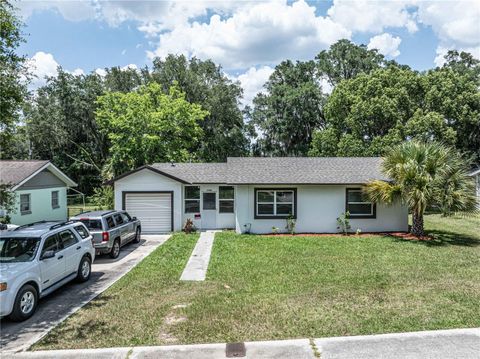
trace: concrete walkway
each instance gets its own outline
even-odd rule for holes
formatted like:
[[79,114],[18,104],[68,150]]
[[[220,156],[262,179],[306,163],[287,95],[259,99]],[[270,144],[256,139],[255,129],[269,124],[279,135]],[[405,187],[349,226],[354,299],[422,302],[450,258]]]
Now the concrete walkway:
[[120,256],[116,259],[112,259],[105,255],[96,258],[92,266],[92,272],[90,280],[84,283],[71,282],[51,294],[40,300],[36,313],[28,320],[20,323],[12,322],[7,319],[2,319],[0,323],[0,347],[2,351],[0,355],[3,359],[4,352],[25,350],[44,336],[53,328],[104,291],[128,272],[149,254],[168,239],[170,235],[143,235],[140,244],[129,243],[121,249]]
[[[266,359],[312,359],[320,357],[324,359],[361,359],[365,358],[374,359],[427,359],[431,358],[454,359],[478,359],[480,352],[480,328],[402,333],[365,336],[326,338],[312,340],[306,339],[254,342],[245,342],[246,354],[243,358]],[[186,345],[99,349],[26,352],[11,354],[2,354],[2,359],[13,359],[82,358],[87,359],[91,358],[146,359],[162,358],[169,359],[226,359],[226,344],[199,344],[197,345]]]
[[200,236],[193,251],[185,268],[179,280],[190,281],[203,281],[205,280],[211,254],[215,233],[218,231],[204,231],[206,232],[201,232]]

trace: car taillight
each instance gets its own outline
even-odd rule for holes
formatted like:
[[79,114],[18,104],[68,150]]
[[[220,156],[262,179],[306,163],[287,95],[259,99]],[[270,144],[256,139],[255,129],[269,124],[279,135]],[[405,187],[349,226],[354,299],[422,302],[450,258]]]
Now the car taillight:
[[102,232],[102,241],[104,242],[109,241],[109,233],[107,232]]

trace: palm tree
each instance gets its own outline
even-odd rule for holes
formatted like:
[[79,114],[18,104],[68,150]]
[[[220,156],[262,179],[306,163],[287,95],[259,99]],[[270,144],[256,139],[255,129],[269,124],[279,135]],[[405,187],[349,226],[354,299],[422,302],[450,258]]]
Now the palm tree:
[[367,184],[365,192],[372,201],[390,204],[399,200],[408,205],[413,217],[412,235],[424,236],[424,225],[423,218],[426,207],[435,206],[441,209],[443,214],[447,215],[453,212],[476,212],[476,205],[475,188],[472,178],[468,176],[468,162],[458,153],[453,149],[438,143],[429,142],[408,141],[389,150],[382,164],[382,171],[392,182],[376,180]]

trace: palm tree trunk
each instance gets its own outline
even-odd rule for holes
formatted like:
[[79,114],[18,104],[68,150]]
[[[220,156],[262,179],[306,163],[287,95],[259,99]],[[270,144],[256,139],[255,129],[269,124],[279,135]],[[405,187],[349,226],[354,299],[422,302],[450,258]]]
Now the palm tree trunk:
[[423,236],[425,235],[424,230],[424,224],[423,213],[418,213],[414,210],[412,218],[413,216],[412,223],[413,221],[412,230],[412,234],[416,236]]

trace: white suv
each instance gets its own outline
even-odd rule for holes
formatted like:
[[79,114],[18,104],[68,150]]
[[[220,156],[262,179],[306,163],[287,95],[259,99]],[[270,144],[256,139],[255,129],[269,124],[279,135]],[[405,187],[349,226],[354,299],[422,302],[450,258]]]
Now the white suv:
[[74,222],[67,222],[61,223],[44,221],[18,227],[14,230],[0,233],[0,317],[8,316],[15,321],[25,320],[34,314],[39,298],[43,297],[75,278],[82,283],[90,278],[91,264],[95,257],[95,250],[92,244],[92,237],[87,229],[82,223]]

